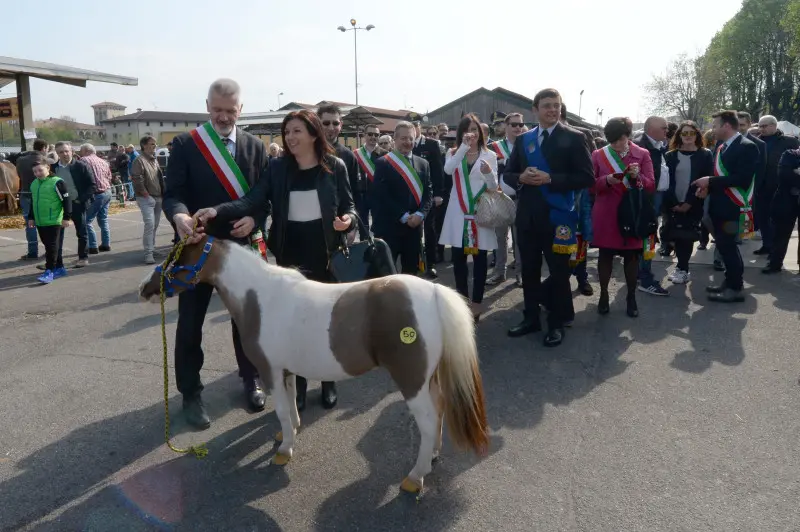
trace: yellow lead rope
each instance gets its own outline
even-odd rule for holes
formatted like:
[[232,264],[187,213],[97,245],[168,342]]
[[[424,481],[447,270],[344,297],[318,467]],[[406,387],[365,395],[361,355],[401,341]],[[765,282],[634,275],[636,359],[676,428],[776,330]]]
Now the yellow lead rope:
[[170,440],[169,393],[169,385],[168,350],[166,332],[165,303],[165,279],[168,273],[168,262],[177,262],[187,241],[188,235],[176,244],[172,251],[168,255],[163,264],[160,279],[160,299],[161,321],[161,328],[163,356],[164,395],[165,417],[165,440],[168,447],[174,452],[184,454],[188,453],[198,458],[202,458],[209,454],[205,443],[183,449],[176,448]]

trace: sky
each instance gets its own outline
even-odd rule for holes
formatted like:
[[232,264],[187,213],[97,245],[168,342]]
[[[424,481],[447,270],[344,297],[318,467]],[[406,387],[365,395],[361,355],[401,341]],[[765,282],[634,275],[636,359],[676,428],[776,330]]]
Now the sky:
[[[314,104],[322,100],[355,102],[353,32],[341,33],[336,29],[355,17],[359,26],[374,25],[373,31],[358,31],[359,104],[377,107],[412,110],[424,114],[480,87],[502,87],[532,98],[539,89],[552,86],[560,91],[570,110],[595,123],[597,108],[604,109],[604,119],[624,115],[641,122],[649,112],[643,86],[679,53],[701,53],[713,37],[741,6],[740,0],[669,0],[667,8],[654,9],[654,2],[635,0],[508,0],[494,3],[483,0],[408,0],[401,2],[370,0],[225,0],[137,0],[121,3],[87,0],[74,3],[52,0],[14,3],[13,18],[42,21],[41,29],[31,33],[30,24],[6,24],[0,37],[1,55],[55,63],[138,78],[136,87],[89,82],[86,89],[33,79],[31,83],[34,119],[69,115],[82,122],[93,123],[91,104],[109,100],[135,110],[204,112],[207,88],[216,77],[233,77],[242,85],[243,112],[267,111],[292,101]],[[0,90],[0,98],[15,95],[13,84]]]

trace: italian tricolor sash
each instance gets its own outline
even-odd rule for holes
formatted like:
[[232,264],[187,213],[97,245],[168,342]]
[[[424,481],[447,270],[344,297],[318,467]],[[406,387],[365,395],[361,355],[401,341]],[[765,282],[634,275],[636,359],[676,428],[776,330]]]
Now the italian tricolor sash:
[[502,139],[491,144],[492,148],[496,153],[499,161],[507,160],[510,156],[510,151],[508,147],[507,139]]
[[385,156],[385,158],[392,167],[402,176],[410,190],[418,206],[421,205],[421,201],[423,192],[423,185],[419,176],[406,156],[395,150]]
[[576,232],[577,244],[576,250],[571,253],[569,263],[572,268],[585,261],[587,256],[588,242],[584,240],[583,236],[581,232]]
[[356,159],[359,165],[366,175],[370,181],[374,181],[375,165],[371,158],[370,154],[364,145],[354,152]]
[[[195,129],[190,133],[201,153],[222,185],[234,201],[239,199],[249,192],[250,187],[232,156],[209,121]],[[256,229],[250,236],[250,246],[266,260],[267,256],[263,235],[260,229]]]
[[[600,150],[601,154],[601,158],[610,172],[613,174],[625,174],[627,167],[624,163],[620,155],[608,145]],[[622,180],[623,183],[626,188],[632,188],[626,174]]]
[[465,156],[454,172],[454,184],[456,187],[459,204],[464,215],[464,224],[462,242],[462,246],[466,255],[477,255],[479,250],[478,245],[478,228],[474,219],[476,203],[480,196],[486,189],[485,183],[476,194],[473,194],[470,182],[468,164]]
[[[754,237],[754,217],[752,207],[754,184],[755,178],[750,181],[750,185],[747,189],[736,187],[729,187],[725,189],[726,195],[740,208],[739,225],[739,233],[741,238],[745,239]],[[714,169],[715,176],[728,176],[729,174],[722,161],[721,152],[724,144],[721,144],[717,149],[715,156]]]

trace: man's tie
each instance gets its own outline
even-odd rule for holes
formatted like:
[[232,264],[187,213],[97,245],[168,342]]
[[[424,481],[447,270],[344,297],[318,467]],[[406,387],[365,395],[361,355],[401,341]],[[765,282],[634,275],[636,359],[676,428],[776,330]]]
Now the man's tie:
[[228,137],[224,137],[221,139],[227,150],[232,154],[231,139],[228,138]]
[[542,147],[544,146],[546,141],[548,140],[550,135],[549,131],[545,129],[542,133],[541,138],[540,146]]

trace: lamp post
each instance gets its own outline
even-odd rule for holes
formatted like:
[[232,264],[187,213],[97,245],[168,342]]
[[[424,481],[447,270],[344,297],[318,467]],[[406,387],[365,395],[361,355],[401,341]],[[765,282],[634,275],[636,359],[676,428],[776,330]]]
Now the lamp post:
[[354,31],[354,52],[355,74],[355,104],[358,105],[358,74],[357,51],[357,31],[362,30],[370,31],[376,27],[370,24],[365,27],[356,27],[357,21],[354,19],[350,19],[351,28],[346,28],[340,25],[337,29],[342,32],[350,31]]
[[582,98],[585,90],[582,89],[580,92],[579,105],[579,109],[578,116],[581,117],[582,102]]
[[279,92],[277,95],[277,99],[278,105],[277,109],[280,109],[281,107],[281,102],[280,97],[285,94],[283,92]]
[[598,125],[602,125],[602,120],[604,109],[598,108],[597,108],[597,114],[599,117]]

